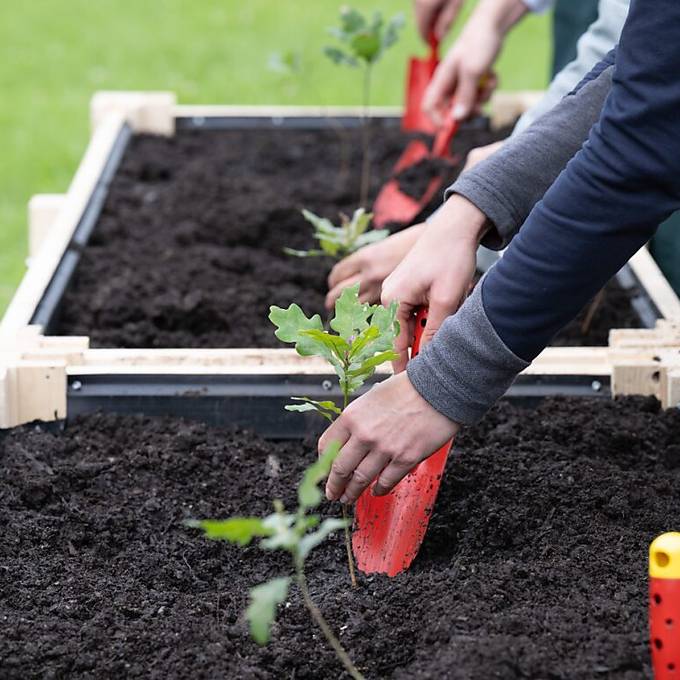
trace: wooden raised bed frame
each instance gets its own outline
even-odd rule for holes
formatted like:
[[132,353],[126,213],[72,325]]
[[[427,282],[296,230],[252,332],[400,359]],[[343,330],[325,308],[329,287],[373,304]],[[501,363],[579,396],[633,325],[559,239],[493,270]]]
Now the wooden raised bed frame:
[[[76,376],[289,376],[324,377],[329,372],[324,362],[299,356],[291,349],[174,349],[90,349],[88,337],[46,337],[41,327],[29,323],[72,239],[75,229],[95,191],[101,190],[100,180],[104,166],[123,128],[127,125],[134,131],[173,135],[177,118],[265,116],[305,117],[323,115],[359,115],[355,108],[332,109],[272,107],[178,106],[174,94],[165,92],[99,92],[91,102],[92,139],[66,195],[37,195],[29,202],[29,267],[0,325],[0,429],[35,420],[53,420],[67,417],[67,389]],[[547,348],[523,374],[528,377],[579,376],[591,379],[593,392],[600,390],[603,380],[610,384],[612,394],[641,394],[657,396],[665,407],[680,405],[680,301],[644,247],[628,263],[663,317],[655,329],[611,330],[609,348],[575,347]],[[510,122],[535,100],[541,93],[498,93],[491,104],[492,124],[500,125]],[[374,115],[398,116],[399,109],[375,108]]]

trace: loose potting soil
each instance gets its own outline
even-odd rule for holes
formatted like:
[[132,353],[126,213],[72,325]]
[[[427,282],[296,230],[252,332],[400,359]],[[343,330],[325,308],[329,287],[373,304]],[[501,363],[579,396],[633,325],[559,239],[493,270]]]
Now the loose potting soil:
[[[316,247],[311,226],[299,213],[303,207],[339,223],[339,212],[350,214],[357,207],[361,159],[359,129],[298,130],[270,128],[232,131],[180,131],[171,139],[143,135],[133,138],[111,186],[101,216],[65,296],[54,334],[88,335],[95,347],[279,347],[267,318],[270,304],[286,307],[296,301],[308,314],[321,313],[332,262],[329,258],[300,259],[283,254],[283,247],[306,249]],[[507,136],[508,129],[493,132],[473,127],[461,130],[453,141],[458,163],[422,163],[399,177],[407,194],[420,194],[434,173],[443,176],[445,186],[456,178],[470,149]],[[568,344],[606,344],[608,329],[639,325],[625,292],[613,285],[585,335],[576,323],[561,339]],[[375,197],[408,140],[395,125],[377,124],[373,128],[371,197]],[[425,211],[427,215],[442,201],[439,193]]]
[[[531,412],[503,402],[480,425],[463,431],[454,447],[423,547],[411,570],[395,578],[361,575],[357,590],[350,588],[341,536],[334,536],[309,557],[308,578],[313,597],[366,678],[538,679],[573,680],[651,678],[647,648],[647,548],[653,537],[680,524],[680,410],[661,412],[655,399],[633,398],[615,401],[551,398]],[[227,432],[179,420],[108,416],[75,419],[62,432],[27,426],[7,432],[0,442],[0,623],[0,675],[3,679],[50,678],[243,678],[314,680],[347,677],[307,614],[295,588],[279,610],[270,645],[261,649],[250,640],[243,614],[250,586],[289,572],[286,556],[209,541],[183,525],[183,519],[269,513],[276,497],[292,508],[302,470],[314,457],[312,444],[266,442],[248,433]],[[321,512],[336,516],[339,507],[326,504]]]

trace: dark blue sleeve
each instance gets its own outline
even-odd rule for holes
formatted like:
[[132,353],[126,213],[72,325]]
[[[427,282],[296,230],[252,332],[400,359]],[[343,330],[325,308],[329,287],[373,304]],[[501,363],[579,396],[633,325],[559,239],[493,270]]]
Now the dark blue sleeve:
[[616,46],[597,64],[593,67],[589,73],[585,75],[582,79],[567,96],[577,92],[587,83],[595,79],[606,69],[615,64],[616,58]]
[[680,206],[680,0],[657,0],[653,3],[634,0],[617,49],[612,88],[598,123],[593,127],[585,145],[568,164],[541,201],[537,204],[502,258],[485,278],[482,293],[484,306],[490,322],[502,340],[517,356],[530,361],[548,344],[557,331],[575,317],[579,310],[654,233],[658,225]]

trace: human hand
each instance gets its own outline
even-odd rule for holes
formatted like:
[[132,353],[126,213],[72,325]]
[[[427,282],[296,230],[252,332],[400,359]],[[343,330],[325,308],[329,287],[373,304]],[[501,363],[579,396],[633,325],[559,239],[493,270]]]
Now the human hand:
[[425,42],[429,43],[432,34],[439,42],[445,37],[453,23],[457,17],[464,3],[464,0],[414,0],[414,9],[417,27],[420,35]]
[[505,140],[502,140],[485,146],[474,148],[469,152],[462,172],[467,171],[491,156],[503,146]]
[[385,279],[401,261],[415,243],[426,226],[423,222],[396,233],[378,242],[364,247],[340,261],[333,267],[328,278],[329,291],[324,302],[327,309],[332,309],[337,299],[345,288],[360,282],[360,301],[374,303],[379,302],[382,284]]
[[479,243],[487,228],[487,218],[476,206],[460,195],[453,195],[427,224],[421,236],[408,254],[383,284],[382,303],[387,305],[396,300],[399,304],[397,318],[400,323],[400,334],[395,343],[395,349],[399,354],[399,359],[394,362],[395,373],[405,369],[408,358],[408,351],[413,335],[416,308],[423,305],[429,308],[427,321],[422,338],[423,343],[430,341],[445,319],[456,311],[467,295],[475,272],[476,254]]
[[423,99],[423,109],[439,127],[448,113],[451,100],[455,100],[452,116],[461,121],[476,112],[489,98],[497,85],[497,78],[491,69],[501,49],[506,33],[529,9],[521,0],[481,0],[470,17],[457,40],[437,69]]
[[338,441],[342,448],[331,469],[326,486],[326,495],[329,500],[340,500],[344,503],[353,503],[368,486],[377,480],[373,491],[374,495],[385,495],[420,462],[430,456],[457,433],[460,426],[435,410],[413,387],[406,373],[402,373],[377,384],[368,392],[351,403],[319,440],[318,449],[321,454],[331,442]]

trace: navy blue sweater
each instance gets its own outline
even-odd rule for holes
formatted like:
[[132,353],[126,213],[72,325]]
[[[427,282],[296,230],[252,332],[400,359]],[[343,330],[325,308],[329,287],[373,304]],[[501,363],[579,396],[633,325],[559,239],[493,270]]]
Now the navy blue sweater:
[[592,129],[587,141],[534,209],[503,257],[485,279],[482,293],[486,314],[497,334],[512,352],[526,360],[532,360],[599,289],[651,237],[659,224],[680,207],[680,0],[634,0],[617,49],[595,68],[590,78],[614,61],[613,83],[599,121]]

